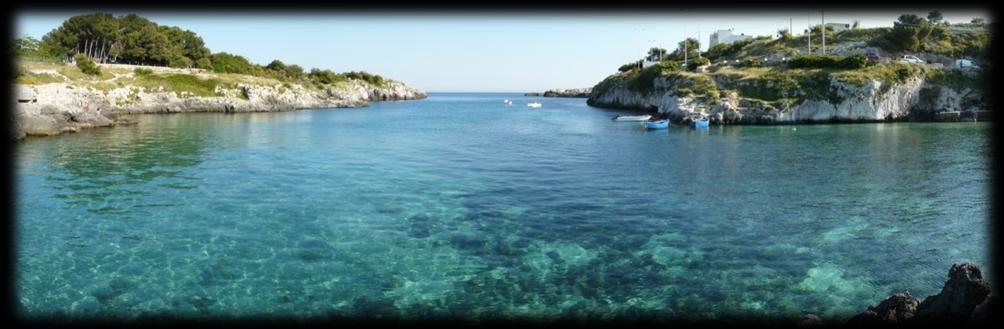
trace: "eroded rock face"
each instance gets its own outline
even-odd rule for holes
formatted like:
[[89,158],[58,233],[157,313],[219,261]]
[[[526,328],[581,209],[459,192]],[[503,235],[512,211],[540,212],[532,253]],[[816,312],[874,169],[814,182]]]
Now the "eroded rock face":
[[939,294],[927,297],[917,308],[917,320],[927,319],[960,322],[968,320],[977,306],[984,302],[990,292],[990,286],[982,277],[980,269],[974,264],[954,264],[949,273],[949,279]]
[[876,305],[869,306],[867,311],[851,318],[847,323],[852,325],[865,324],[888,323],[895,323],[904,321],[913,317],[920,302],[907,292],[894,294]]
[[549,90],[543,93],[543,97],[559,97],[582,98],[587,98],[591,92],[593,88],[576,88],[572,89],[555,89]]
[[982,277],[979,267],[974,263],[953,264],[949,272],[949,278],[940,293],[926,298],[922,303],[908,293],[897,293],[889,297],[876,306],[870,306],[868,310],[851,318],[847,324],[857,325],[903,323],[920,323],[971,324],[988,322],[994,317],[992,312],[997,302],[996,294],[992,295],[990,286]]
[[151,90],[129,86],[120,87],[104,92],[87,88],[75,87],[66,83],[55,83],[29,86],[16,85],[17,101],[14,105],[12,138],[19,139],[29,135],[44,136],[76,131],[81,128],[102,127],[136,122],[122,121],[117,122],[109,117],[122,113],[231,112],[269,112],[319,108],[346,108],[367,106],[371,101],[406,100],[421,99],[426,97],[425,93],[397,81],[387,80],[380,88],[355,79],[345,83],[321,90],[309,89],[297,84],[269,86],[240,84],[232,88],[217,87],[213,96],[195,96],[184,92],[180,93]]
[[[713,117],[714,124],[767,124],[807,122],[851,121],[870,122],[905,119],[938,120],[939,113],[959,111],[970,112],[987,110],[987,99],[982,93],[969,89],[957,90],[941,85],[933,84],[919,76],[902,83],[884,85],[881,81],[873,80],[860,84],[844,82],[831,78],[830,89],[833,93],[832,99],[807,99],[797,104],[768,104],[759,100],[739,97],[730,91],[714,102],[693,97],[673,95],[671,91],[675,80],[663,77],[653,79],[653,90],[645,94],[629,90],[623,81],[612,78],[604,83],[610,87],[590,93],[587,104],[600,107],[651,111],[660,113],[673,120],[678,121],[693,114]],[[716,118],[721,113],[721,120]]]

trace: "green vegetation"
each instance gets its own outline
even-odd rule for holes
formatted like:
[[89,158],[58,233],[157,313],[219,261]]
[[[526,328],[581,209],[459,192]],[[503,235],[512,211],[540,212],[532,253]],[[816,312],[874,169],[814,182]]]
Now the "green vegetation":
[[258,66],[251,63],[245,58],[243,56],[220,52],[212,55],[212,69],[214,72],[225,73],[231,73],[251,75],[258,75]]
[[697,57],[699,58],[695,58],[689,59],[689,61],[687,64],[687,69],[691,71],[694,71],[697,67],[706,65],[710,64],[710,60],[706,57]]
[[34,85],[44,84],[51,83],[59,83],[65,81],[60,77],[55,75],[39,73],[23,72],[24,71],[16,73],[18,74],[15,77],[15,82],[19,84]]
[[68,19],[59,27],[44,36],[42,42],[49,50],[49,54],[58,57],[68,54],[83,54],[104,63],[110,62],[178,67],[206,67],[210,65],[209,52],[201,38],[193,32],[170,26],[161,26],[145,18],[132,14],[121,17],[116,17],[106,12],[75,16]]
[[666,60],[641,70],[634,74],[629,74],[630,78],[626,80],[625,85],[628,89],[637,92],[647,95],[653,91],[656,78],[666,76],[671,73],[679,70],[679,66],[674,60]]
[[219,79],[201,79],[195,76],[187,74],[168,74],[166,75],[149,75],[137,76],[134,80],[123,82],[131,86],[142,87],[149,91],[155,91],[161,89],[174,92],[180,96],[183,93],[187,93],[193,96],[221,96],[215,92],[217,86],[221,83]]
[[714,46],[709,49],[706,56],[713,60],[725,59],[738,53],[744,46],[749,44],[753,40],[740,40],[734,42],[730,44],[718,44]]
[[754,58],[749,58],[740,63],[739,67],[746,68],[758,67],[762,67],[762,65],[758,59]]
[[134,70],[134,74],[137,76],[147,76],[153,74],[153,72],[151,69],[141,68],[137,68],[135,69]]
[[671,93],[676,96],[688,96],[688,95],[707,98],[707,100],[713,103],[717,101],[720,96],[720,92],[717,85],[708,75],[700,74],[676,73],[671,76],[675,79],[674,88]]
[[101,71],[97,64],[87,56],[83,54],[77,54],[74,58],[77,66],[82,73],[90,75],[100,75]]
[[842,57],[833,55],[804,55],[793,57],[787,65],[792,68],[821,68],[844,69],[860,69],[866,67],[869,63],[865,56],[859,54],[846,57]]
[[972,89],[981,90],[990,84],[990,75],[985,71],[975,73],[975,76],[966,73],[966,71],[954,69],[937,69],[935,70],[929,70],[925,75],[930,82],[948,87],[956,91],[961,91],[965,89]]
[[638,61],[625,64],[619,67],[618,70],[620,72],[627,72],[636,69],[640,69],[642,66],[643,62],[642,60],[638,60]]
[[[108,13],[94,13],[71,17],[43,37],[41,41],[28,37],[14,39],[12,49],[17,59],[48,63],[64,63],[69,58],[88,58],[87,61],[77,61],[81,71],[91,76],[102,76],[100,67],[95,63],[117,63],[180,68],[200,68],[223,74],[237,74],[304,84],[315,84],[319,88],[329,84],[352,80],[359,80],[378,87],[385,85],[386,79],[381,76],[364,72],[335,73],[328,70],[311,69],[312,74],[307,74],[302,66],[275,60],[265,66],[254,64],[243,56],[221,52],[213,54],[205,45],[201,37],[193,32],[176,27],[159,25],[147,19],[134,14],[117,17]],[[136,76],[154,76],[145,72],[135,71]],[[15,70],[14,80],[26,75]],[[59,72],[72,80],[76,74]],[[46,81],[39,76],[29,81]]]
[[55,63],[62,63],[66,57],[66,55],[52,48],[51,45],[40,43],[42,42],[31,37],[27,37],[23,38],[15,38],[13,45],[13,52],[16,57],[35,61]]

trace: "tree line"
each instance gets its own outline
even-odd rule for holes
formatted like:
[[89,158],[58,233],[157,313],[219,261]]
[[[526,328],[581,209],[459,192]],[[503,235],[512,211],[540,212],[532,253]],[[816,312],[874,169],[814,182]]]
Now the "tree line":
[[191,31],[172,26],[161,26],[147,19],[134,14],[118,17],[105,13],[96,13],[75,16],[64,21],[62,25],[43,36],[41,42],[54,56],[65,58],[71,55],[83,54],[101,63],[121,63],[177,67],[184,68],[192,67],[207,68],[211,66],[210,51],[205,45],[201,37]]
[[312,69],[308,74],[303,67],[294,64],[288,65],[277,59],[264,66],[252,63],[243,56],[223,52],[212,53],[200,36],[193,32],[174,26],[160,25],[146,18],[133,14],[117,17],[108,13],[94,13],[71,17],[39,40],[29,37],[14,39],[14,55],[23,58],[52,61],[66,61],[80,54],[99,63],[114,63],[183,68],[201,68],[220,73],[232,73],[274,78],[285,81],[306,81],[322,84],[328,84],[351,79],[365,81],[375,85],[383,85],[384,77],[364,72],[354,72],[336,73],[329,70]]

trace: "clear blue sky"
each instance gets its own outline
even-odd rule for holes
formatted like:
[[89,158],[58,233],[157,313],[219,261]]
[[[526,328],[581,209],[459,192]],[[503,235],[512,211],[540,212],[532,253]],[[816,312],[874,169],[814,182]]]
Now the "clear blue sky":
[[[706,50],[709,34],[714,30],[731,28],[748,35],[768,35],[788,26],[791,17],[795,31],[803,31],[810,19],[813,25],[820,22],[819,10],[767,11],[751,13],[668,10],[646,14],[512,13],[502,14],[384,14],[290,13],[271,15],[262,13],[234,14],[159,12],[134,12],[160,24],[177,26],[198,33],[213,52],[223,51],[241,55],[256,63],[266,64],[275,58],[289,64],[343,71],[364,70],[402,81],[426,91],[477,91],[522,92],[561,88],[591,87],[625,63],[641,58],[649,47],[658,45],[671,50],[684,38],[701,36],[702,48]],[[93,11],[26,11],[17,13],[15,35],[39,38],[58,26],[68,17]],[[825,11],[827,22],[853,23],[857,19],[862,27],[890,26],[900,14],[909,13],[925,16],[932,8],[906,9],[891,11]],[[976,16],[992,21],[990,14],[982,10],[940,9],[948,22],[967,22]],[[132,12],[109,11],[117,16]]]

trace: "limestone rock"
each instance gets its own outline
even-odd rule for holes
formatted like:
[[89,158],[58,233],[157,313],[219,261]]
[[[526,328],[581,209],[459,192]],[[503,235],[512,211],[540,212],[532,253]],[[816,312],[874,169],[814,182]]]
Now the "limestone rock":
[[581,98],[587,98],[591,92],[593,88],[576,88],[572,89],[556,89],[548,90],[543,93],[543,97],[558,97]]

